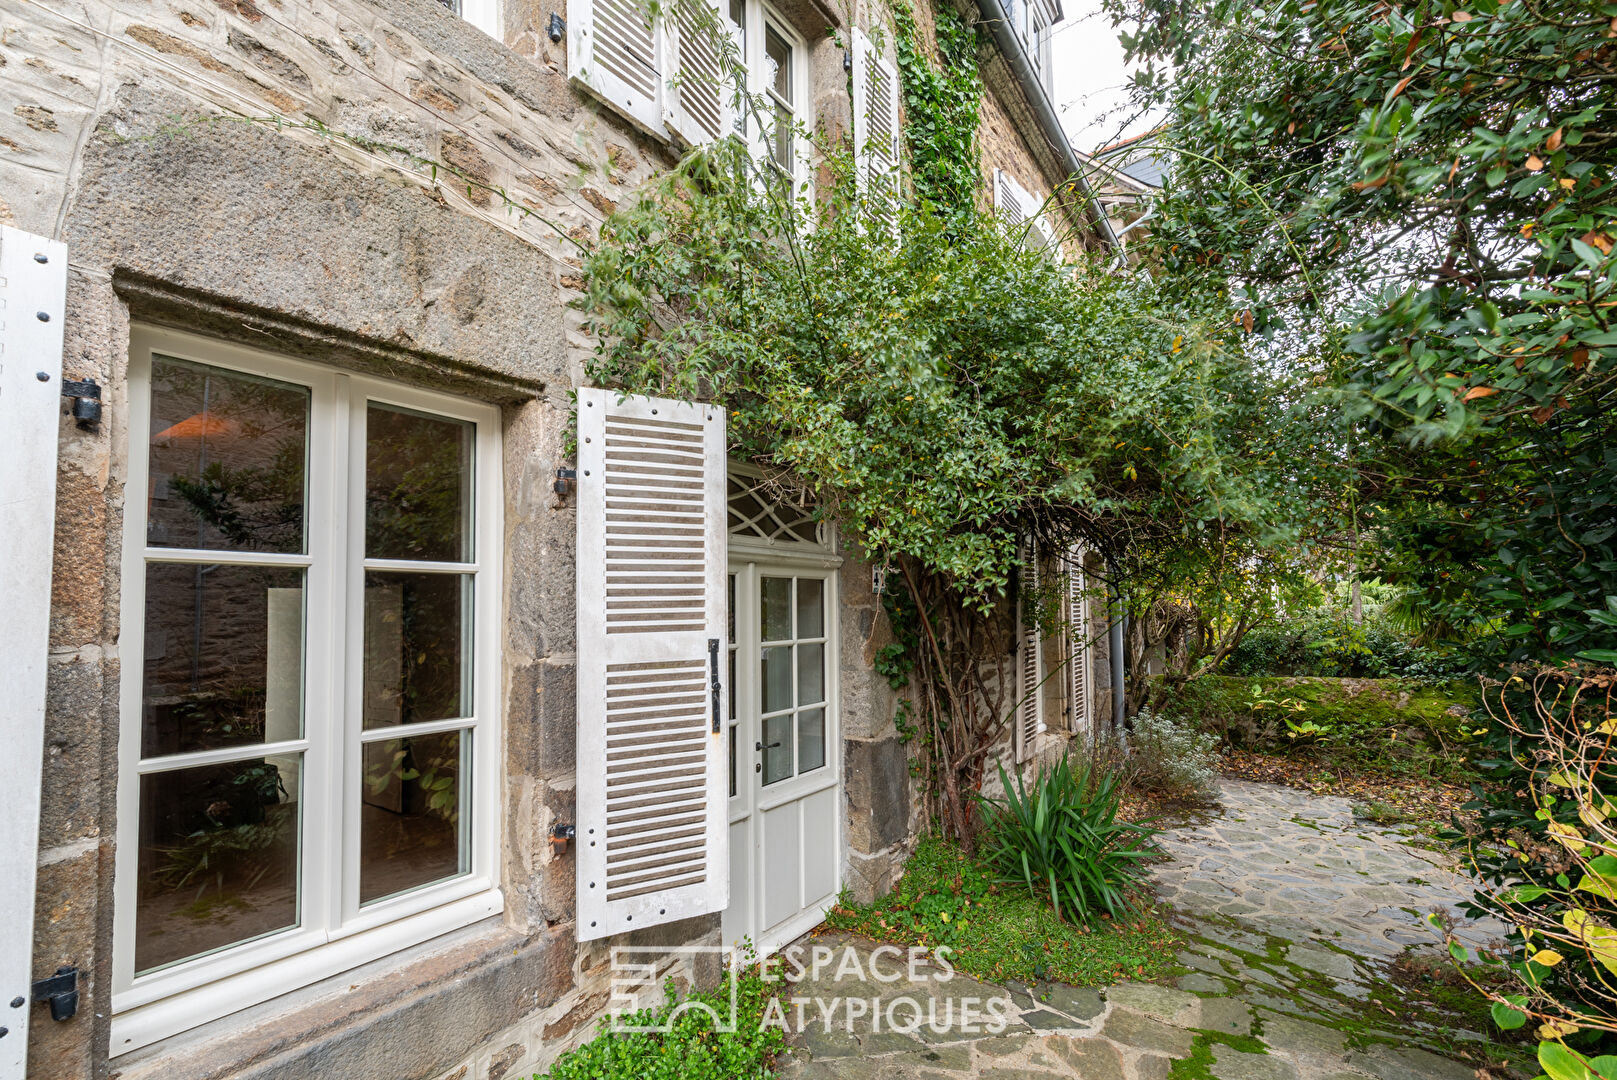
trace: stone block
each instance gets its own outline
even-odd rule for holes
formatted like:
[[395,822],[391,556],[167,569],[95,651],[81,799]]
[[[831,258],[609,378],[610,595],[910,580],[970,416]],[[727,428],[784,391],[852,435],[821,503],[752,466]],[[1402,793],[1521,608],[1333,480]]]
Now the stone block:
[[1200,1011],[1200,999],[1191,993],[1149,983],[1122,983],[1106,989],[1106,1000],[1118,1008],[1131,1010],[1180,1027],[1194,1026]]
[[909,768],[904,745],[896,737],[877,741],[845,740],[845,796],[847,800],[849,844],[855,851],[869,853],[882,850],[907,839],[910,833]]
[[1177,1057],[1189,1055],[1194,1040],[1191,1032],[1129,1009],[1115,1008],[1104,1020],[1101,1035],[1131,1048]]
[[1122,1057],[1116,1045],[1102,1039],[1069,1038],[1064,1036],[1052,1036],[1048,1044],[1049,1048],[1078,1075],[1086,1080],[1123,1080],[1124,1076]]

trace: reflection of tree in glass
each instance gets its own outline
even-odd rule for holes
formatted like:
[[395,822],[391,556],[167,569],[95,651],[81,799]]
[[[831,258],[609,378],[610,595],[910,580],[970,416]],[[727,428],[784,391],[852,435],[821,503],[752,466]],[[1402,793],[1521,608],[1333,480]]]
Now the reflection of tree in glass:
[[463,534],[471,459],[470,425],[372,405],[368,411],[366,502],[367,516],[367,553],[370,557],[461,561],[469,557]]
[[[281,551],[301,550],[309,396],[304,388],[209,367],[159,357],[153,364],[151,453],[153,473],[167,474],[169,491],[179,498],[202,526],[213,528],[230,546]],[[154,511],[153,525],[162,532],[161,512]],[[196,543],[206,545],[209,539],[199,529]]]
[[367,766],[366,781],[373,796],[380,796],[395,780],[405,785],[405,813],[424,811],[453,825],[459,821],[458,777],[459,759],[458,739],[451,733],[451,737],[431,739],[435,744],[452,748],[442,752],[417,755],[417,739],[396,743],[386,762]]

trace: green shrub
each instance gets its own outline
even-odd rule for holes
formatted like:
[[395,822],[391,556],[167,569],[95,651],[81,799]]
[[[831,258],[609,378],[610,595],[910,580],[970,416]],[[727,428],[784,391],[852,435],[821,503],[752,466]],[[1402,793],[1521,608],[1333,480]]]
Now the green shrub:
[[1133,786],[1166,795],[1202,799],[1212,796],[1217,790],[1216,752],[1218,737],[1189,722],[1143,708],[1132,718],[1126,776]]
[[1463,675],[1464,665],[1455,654],[1413,644],[1392,617],[1378,610],[1367,614],[1362,624],[1355,624],[1344,610],[1322,608],[1279,623],[1263,625],[1249,631],[1221,665],[1222,673],[1233,676],[1298,677],[1404,678],[1429,683],[1450,681]]
[[[754,971],[738,974],[736,1023],[734,1032],[715,1032],[712,1017],[704,1009],[688,1008],[678,1015],[667,1033],[639,1032],[613,1033],[603,1018],[600,1032],[593,1040],[561,1056],[544,1075],[549,1080],[749,1080],[774,1076],[770,1063],[784,1047],[784,1034],[777,1025],[761,1025],[768,1002],[775,994],[779,984],[767,983]],[[729,984],[727,980],[716,989],[679,995],[670,984],[666,1001],[660,1008],[644,1010],[624,1019],[625,1025],[643,1027],[660,1026],[680,1004],[702,1002],[726,1017],[729,1007]]]
[[1053,765],[1041,766],[1030,786],[1000,767],[1003,799],[981,798],[985,821],[984,855],[1006,883],[1023,885],[1034,895],[1048,899],[1060,919],[1086,925],[1103,913],[1115,919],[1136,911],[1134,893],[1144,870],[1144,861],[1155,853],[1150,839],[1156,831],[1145,825],[1118,819],[1121,786],[1118,774],[1071,763],[1064,757]]

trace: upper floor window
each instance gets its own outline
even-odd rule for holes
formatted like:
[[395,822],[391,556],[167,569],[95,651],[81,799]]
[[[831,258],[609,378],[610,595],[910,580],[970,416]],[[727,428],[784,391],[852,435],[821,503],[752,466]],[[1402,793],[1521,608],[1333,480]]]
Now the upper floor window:
[[501,21],[499,0],[437,0],[441,5],[453,13],[497,40],[503,43],[504,37]]
[[134,1048],[502,910],[496,881],[499,550],[498,413],[488,406],[174,334],[136,330],[130,365],[131,444],[123,582],[122,687],[111,1053]]
[[806,44],[770,7],[759,0],[728,0],[728,17],[737,31],[740,54],[748,74],[747,92],[752,104],[736,116],[736,130],[746,139],[756,159],[794,183],[801,177],[803,156],[795,126],[807,111]]

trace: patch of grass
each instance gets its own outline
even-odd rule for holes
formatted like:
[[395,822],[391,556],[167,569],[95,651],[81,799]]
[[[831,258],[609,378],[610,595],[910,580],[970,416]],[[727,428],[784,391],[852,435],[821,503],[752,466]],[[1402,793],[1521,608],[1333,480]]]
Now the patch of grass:
[[1258,1038],[1208,1030],[1199,1030],[1192,1045],[1191,1053],[1188,1057],[1174,1061],[1169,1073],[1169,1080],[1215,1080],[1211,1071],[1214,1061],[1215,1047],[1221,1045],[1226,1046],[1243,1053],[1268,1054],[1268,1047]]
[[679,995],[670,985],[667,1000],[660,1008],[644,1010],[624,1020],[626,1026],[651,1027],[661,1025],[678,1007],[685,1006],[666,1033],[638,1032],[617,1034],[608,1030],[605,1019],[596,1038],[559,1058],[544,1075],[549,1080],[762,1080],[774,1076],[772,1064],[785,1045],[784,1034],[777,1025],[762,1026],[766,1007],[779,985],[764,982],[752,968],[737,977],[737,1021],[734,1032],[715,1032],[712,1015],[703,1009],[688,1007],[690,1003],[704,1003],[723,1017],[729,1016],[729,984],[727,979],[716,989]]
[[1123,979],[1150,980],[1173,973],[1180,938],[1149,905],[1141,905],[1141,914],[1122,922],[1100,917],[1090,929],[1060,921],[1048,904],[1033,898],[1025,888],[997,884],[991,871],[967,858],[955,844],[934,836],[923,837],[893,892],[866,908],[842,902],[827,915],[826,925],[833,929],[906,946],[951,947],[950,963],[965,973],[988,980],[1055,981],[1081,986],[1103,986]]
[[1405,811],[1383,800],[1373,800],[1363,805],[1355,805],[1353,809],[1356,816],[1377,825],[1390,826],[1402,824],[1417,820],[1416,815]]

